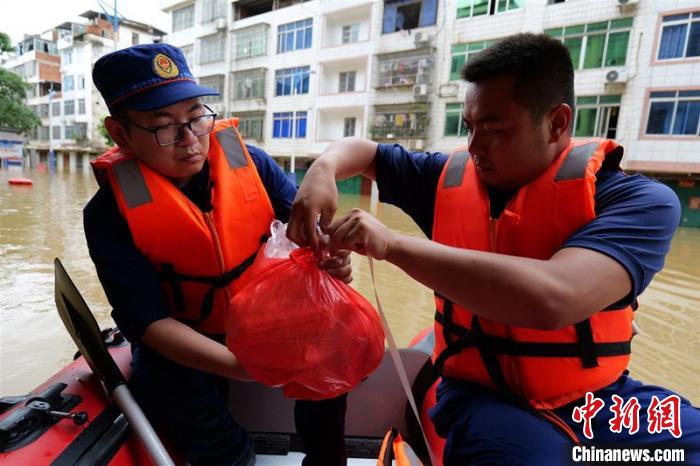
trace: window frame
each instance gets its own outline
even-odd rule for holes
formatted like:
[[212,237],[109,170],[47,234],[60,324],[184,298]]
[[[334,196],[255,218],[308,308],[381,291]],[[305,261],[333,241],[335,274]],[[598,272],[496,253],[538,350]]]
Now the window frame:
[[[235,31],[233,35],[235,43],[234,52],[234,59],[237,60],[269,55],[268,54],[269,28],[268,24],[263,24]],[[250,49],[250,53],[244,54],[241,53],[244,44],[248,44]]]
[[[464,110],[464,102],[447,102],[445,106],[445,123],[443,127],[443,137],[451,137],[458,138],[467,136],[467,130],[464,124],[463,114]],[[447,131],[448,118],[456,116],[453,113],[457,113],[458,123],[458,129],[456,134],[448,134]]]
[[[277,32],[276,54],[281,54],[299,50],[304,50],[313,48],[313,18],[306,18],[301,20],[278,25]],[[299,39],[298,35],[302,31],[303,43],[301,47],[298,46]],[[291,37],[291,47],[289,43]]]
[[[486,17],[521,10],[525,7],[526,0],[457,0],[456,5],[456,11],[455,16],[457,20],[464,19],[468,19],[482,16]],[[485,2],[486,8],[484,13],[474,14],[475,7],[479,6]],[[504,10],[500,10],[502,1],[506,1],[506,7]],[[460,14],[460,10],[465,11],[463,10],[469,9],[469,14]],[[511,8],[510,5],[516,2],[520,3],[517,7]],[[468,3],[468,5],[462,6],[460,8],[460,3]],[[475,5],[478,1],[479,5]]]
[[[357,127],[356,125],[357,121],[357,117],[345,117],[343,121],[343,137],[353,137],[356,135]],[[352,134],[348,134],[348,123],[349,123],[352,122],[351,127],[352,125]]]
[[[273,118],[272,139],[306,139],[308,131],[308,111],[289,111],[287,112],[277,112],[273,113]],[[292,136],[292,126],[294,129],[294,136]],[[303,129],[304,135],[300,135]],[[300,124],[303,120],[303,126]],[[277,133],[278,127],[280,131]],[[294,124],[291,123],[294,119]],[[287,129],[285,132],[285,126]]]
[[[253,68],[251,69],[243,70],[231,72],[231,96],[233,101],[239,100],[264,99],[266,95],[266,84],[267,68]],[[250,95],[245,95],[242,90],[244,87],[239,85],[247,79],[251,79],[251,91]],[[259,91],[259,95],[256,95],[256,91]]]
[[[577,61],[574,65],[574,71],[579,71],[591,69],[602,69],[626,66],[634,22],[634,16],[628,16],[626,17],[586,23],[580,23],[564,26],[546,29],[544,33],[561,41],[567,48],[571,54],[567,40],[581,40],[577,60],[572,56],[572,62]],[[610,48],[610,36],[614,34],[622,34],[627,33],[627,43],[623,63],[610,64],[606,64],[609,58]],[[586,66],[586,59],[591,37],[603,35],[604,34],[600,66],[594,66],[590,67]],[[618,26],[612,23],[631,20],[630,24]],[[602,23],[607,23],[604,29],[601,28]],[[575,31],[569,33],[567,30],[573,30]]]
[[[700,9],[694,8],[688,9],[664,12],[659,14],[657,25],[656,37],[654,45],[655,49],[652,55],[652,65],[661,65],[671,63],[683,63],[700,61],[700,55],[688,57],[687,54],[690,41],[690,34],[693,23],[700,23]],[[662,50],[662,44],[664,29],[668,26],[678,25],[679,24],[684,24],[688,25],[683,50],[683,55],[679,57],[667,58],[660,58],[659,56]],[[689,18],[683,19],[679,19],[674,21],[664,22],[664,18],[683,15],[687,14]]]
[[[617,135],[620,126],[619,118],[619,114],[621,107],[622,94],[602,94],[604,95],[578,96],[573,117],[572,132],[573,137],[595,137],[608,138],[607,134],[603,135],[598,134],[604,109],[609,108],[618,108],[618,123],[615,127],[616,136],[609,139],[614,139]],[[575,133],[577,124],[579,120],[580,110],[595,110],[595,116],[593,124],[593,135],[580,135]]]
[[[172,14],[172,18],[171,24],[173,34],[174,33],[189,29],[194,27],[195,4],[191,4],[186,6],[173,10]],[[182,26],[178,25],[176,28],[176,15],[178,20],[182,23]],[[186,13],[189,17],[185,15],[185,10],[189,10]],[[185,19],[179,19],[181,18],[187,18]]]
[[[356,92],[357,76],[357,70],[350,70],[348,71],[343,71],[339,72],[338,93],[345,93]],[[352,83],[352,86],[349,84]]]
[[[360,23],[352,23],[348,24],[342,25],[341,32],[341,44],[349,44],[359,42]],[[346,36],[346,27],[348,32],[348,41],[345,40]]]
[[[298,66],[300,67],[284,68],[275,70],[275,84],[274,97],[280,97],[296,95],[305,95],[310,93],[310,77],[311,73],[310,66]],[[289,85],[289,93],[285,92],[287,85]],[[280,90],[280,84],[281,86],[281,93]]]
[[[202,65],[224,61],[225,59],[226,38],[225,33],[215,33],[201,38],[200,43],[199,64]],[[205,47],[216,47],[216,49],[208,49],[205,54]],[[214,53],[216,51],[216,56]]]
[[[696,141],[700,139],[700,117],[698,121],[695,134],[674,134],[675,121],[677,116],[678,104],[679,100],[688,101],[700,101],[700,87],[685,87],[679,88],[675,87],[673,88],[653,88],[647,89],[644,106],[644,117],[641,122],[639,134],[639,139],[676,140],[689,140]],[[671,120],[668,133],[648,133],[649,121],[652,109],[652,105],[657,102],[673,102],[673,107]],[[699,95],[686,97],[679,94],[687,92],[692,92]],[[665,94],[676,94],[673,96],[661,96],[653,97],[654,93]]]

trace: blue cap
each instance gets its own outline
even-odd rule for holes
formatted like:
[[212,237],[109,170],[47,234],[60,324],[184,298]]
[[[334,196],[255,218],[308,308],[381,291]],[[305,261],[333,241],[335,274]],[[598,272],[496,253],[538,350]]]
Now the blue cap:
[[162,43],[137,45],[110,53],[100,58],[94,65],[92,75],[94,83],[110,109],[117,105],[123,105],[127,108],[139,111],[148,111],[167,106],[177,102],[197,97],[220,94],[216,90],[198,85],[187,65],[184,55],[180,49],[174,46]]

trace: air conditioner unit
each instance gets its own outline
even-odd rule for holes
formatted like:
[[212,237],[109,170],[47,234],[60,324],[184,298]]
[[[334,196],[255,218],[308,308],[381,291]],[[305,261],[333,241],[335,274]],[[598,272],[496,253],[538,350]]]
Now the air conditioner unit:
[[631,11],[635,9],[639,3],[639,0],[616,0],[616,1],[621,12],[626,12]]
[[218,30],[222,30],[226,29],[227,25],[227,22],[225,18],[219,18],[215,20],[215,28]]
[[425,84],[419,84],[413,86],[413,94],[414,98],[422,98],[427,96],[428,94],[428,86]]
[[612,69],[607,72],[605,76],[606,82],[608,84],[623,84],[627,82],[628,78],[628,72],[626,68],[618,68],[616,69]]
[[414,44],[416,48],[421,48],[428,47],[432,38],[431,36],[425,33],[421,32],[416,32],[414,36]]

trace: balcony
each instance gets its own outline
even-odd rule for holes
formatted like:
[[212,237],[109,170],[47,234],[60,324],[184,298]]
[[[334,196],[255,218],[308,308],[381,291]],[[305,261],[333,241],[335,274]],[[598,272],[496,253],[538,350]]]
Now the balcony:
[[236,62],[245,59],[264,56],[268,55],[268,41],[270,25],[265,23],[236,30],[234,30],[232,36],[232,61]]
[[264,129],[265,111],[260,111],[258,112],[244,112],[234,113],[230,115],[239,118],[239,122],[238,129],[243,139],[249,141],[264,142]]
[[375,106],[369,129],[369,137],[377,141],[389,141],[401,143],[409,147],[414,147],[420,144],[414,141],[427,139],[429,128],[429,110],[427,105],[423,104],[415,104],[417,105],[397,106]]
[[247,112],[257,110],[265,110],[266,106],[266,99],[265,95],[266,87],[267,68],[254,68],[251,69],[233,72],[230,75],[229,107],[235,112]]
[[416,85],[429,85],[432,81],[432,71],[434,68],[434,62],[432,56],[425,54],[392,54],[379,56],[378,63],[378,71],[375,75],[377,76],[375,86],[379,90],[389,88],[393,88],[402,87],[411,88]]

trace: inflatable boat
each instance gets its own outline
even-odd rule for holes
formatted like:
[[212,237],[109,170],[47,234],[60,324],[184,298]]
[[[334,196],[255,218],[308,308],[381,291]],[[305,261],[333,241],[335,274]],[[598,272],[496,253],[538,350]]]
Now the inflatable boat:
[[[26,395],[0,398],[0,462],[4,465],[111,465],[186,464],[177,447],[158,435],[131,396],[125,383],[129,374],[130,346],[117,329],[100,330],[92,314],[60,262],[55,259],[55,289],[57,308],[61,318],[79,350],[74,361]],[[346,423],[346,442],[350,466],[376,465],[383,438],[394,427],[411,446],[424,465],[430,464],[426,444],[388,351],[380,367],[349,394]],[[282,390],[248,382],[229,381],[229,409],[253,437],[258,466],[299,466],[303,457],[302,444],[294,432],[293,401],[282,396]],[[427,409],[435,403],[436,380],[430,360],[434,338],[432,330],[426,328],[407,347],[399,350],[433,457],[441,459],[444,441],[437,436],[427,416]]]

